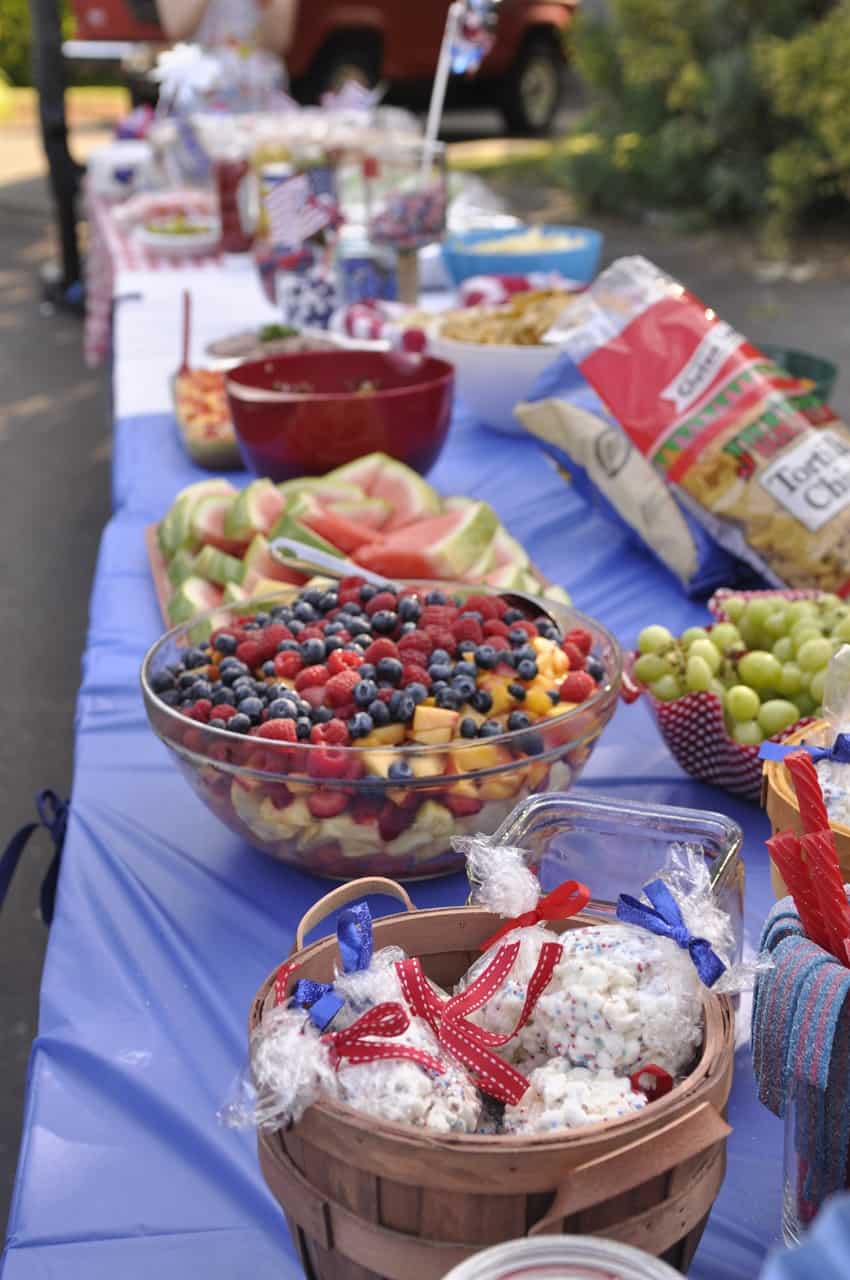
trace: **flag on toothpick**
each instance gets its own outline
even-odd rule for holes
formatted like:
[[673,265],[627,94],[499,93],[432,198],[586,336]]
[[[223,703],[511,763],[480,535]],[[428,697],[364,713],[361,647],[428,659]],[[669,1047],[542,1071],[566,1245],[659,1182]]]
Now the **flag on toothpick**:
[[326,227],[337,222],[337,211],[335,203],[313,196],[310,182],[307,174],[299,174],[279,181],[265,194],[264,202],[268,218],[271,238],[274,243],[297,246]]
[[451,69],[454,74],[474,74],[493,45],[499,0],[464,0],[451,50]]

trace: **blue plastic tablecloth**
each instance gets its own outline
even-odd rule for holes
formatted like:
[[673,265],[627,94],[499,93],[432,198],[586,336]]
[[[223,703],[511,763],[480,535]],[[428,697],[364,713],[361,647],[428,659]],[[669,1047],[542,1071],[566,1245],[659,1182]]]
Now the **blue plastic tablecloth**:
[[[76,719],[76,763],[70,824],[44,973],[38,1034],[32,1052],[22,1148],[3,1268],[3,1280],[179,1280],[294,1279],[301,1275],[282,1218],[261,1180],[250,1135],[220,1128],[214,1115],[246,1055],[245,1019],[251,998],[266,974],[287,954],[299,915],[329,886],[253,851],[217,822],[190,790],[147,725],[137,679],[143,653],[162,631],[143,542],[144,527],[165,513],[177,489],[203,475],[183,456],[170,416],[126,418],[115,425],[114,514],[103,535],[92,596],[90,628]],[[487,499],[549,577],[567,584],[578,607],[601,618],[627,645],[650,618],[680,628],[705,617],[668,574],[573,494],[531,440],[499,436],[459,416],[431,480],[443,493],[470,493]],[[730,1110],[728,1172],[691,1273],[700,1280],[743,1280],[756,1275],[780,1220],[781,1125],[756,1102],[748,1054],[739,1053]],[[764,818],[756,809],[686,778],[672,761],[647,713],[640,705],[620,708],[588,766],[582,784],[636,798],[726,811],[746,829],[748,934],[754,938],[770,904]],[[466,883],[458,876],[412,887],[418,905],[462,902]]]

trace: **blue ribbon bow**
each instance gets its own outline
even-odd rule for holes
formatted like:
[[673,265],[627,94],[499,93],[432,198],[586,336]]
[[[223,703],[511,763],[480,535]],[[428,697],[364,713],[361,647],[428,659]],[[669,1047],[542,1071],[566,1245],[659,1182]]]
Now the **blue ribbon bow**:
[[688,951],[703,984],[710,988],[725,970],[725,966],[706,939],[692,936],[686,926],[677,903],[663,881],[655,880],[644,887],[644,893],[652,905],[648,905],[630,895],[624,894],[619,895],[616,911],[617,918],[623,922],[643,927],[660,936],[669,938],[684,950]]
[[[367,970],[371,962],[373,951],[372,922],[370,910],[367,903],[361,902],[344,909],[339,916],[337,926],[337,939],[344,973],[349,973]],[[306,1009],[310,1018],[320,1031],[324,1031],[344,1004],[344,1000],[335,992],[333,984],[304,979],[297,981],[289,1005]]]
[[792,752],[805,750],[815,762],[826,759],[839,764],[850,764],[850,732],[838,733],[831,747],[821,747],[804,743],[800,744],[785,744],[766,741],[761,744],[759,758],[772,761],[784,760],[786,756]]

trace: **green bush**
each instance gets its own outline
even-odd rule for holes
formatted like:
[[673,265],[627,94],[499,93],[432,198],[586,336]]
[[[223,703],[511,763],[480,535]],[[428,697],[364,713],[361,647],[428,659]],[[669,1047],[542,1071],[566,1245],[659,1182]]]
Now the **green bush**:
[[[611,0],[607,22],[579,17],[571,37],[575,65],[591,91],[591,108],[578,136],[560,147],[562,177],[591,207],[621,211],[649,207],[699,211],[715,220],[757,216],[771,212],[786,224],[804,208],[806,187],[814,174],[822,188],[821,169],[829,156],[850,175],[850,89],[838,70],[850,51],[850,23],[847,2],[834,9],[829,0]],[[828,126],[824,116],[828,93],[811,72],[831,40],[829,63],[836,69],[832,90],[843,120]],[[813,132],[818,134],[817,151],[801,169],[799,147]],[[842,44],[832,26],[847,28]]]
[[0,71],[4,72],[14,85],[27,85],[32,83],[30,24],[29,0],[0,0]]

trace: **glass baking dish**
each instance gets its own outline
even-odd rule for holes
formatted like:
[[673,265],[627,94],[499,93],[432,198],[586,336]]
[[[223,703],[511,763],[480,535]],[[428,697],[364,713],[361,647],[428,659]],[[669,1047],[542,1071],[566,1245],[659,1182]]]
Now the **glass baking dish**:
[[617,896],[623,892],[635,895],[664,867],[670,846],[683,843],[698,849],[709,863],[712,884],[719,905],[731,915],[740,957],[743,945],[744,866],[741,857],[743,834],[739,824],[719,813],[637,802],[582,791],[533,795],[515,807],[493,837],[493,842],[523,848],[547,893],[570,878],[585,883],[593,894],[585,913],[606,921],[614,918]]

